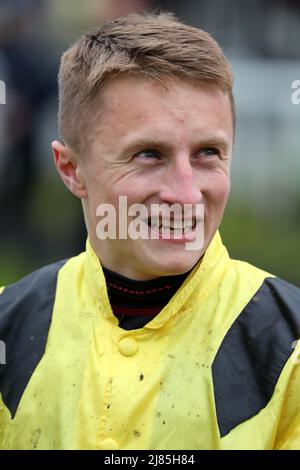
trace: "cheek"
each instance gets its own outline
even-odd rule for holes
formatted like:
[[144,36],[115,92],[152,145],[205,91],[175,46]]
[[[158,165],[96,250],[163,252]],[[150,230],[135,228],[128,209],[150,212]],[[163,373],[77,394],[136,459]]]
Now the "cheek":
[[230,180],[226,175],[216,177],[214,183],[210,186],[210,190],[206,193],[205,202],[205,215],[206,225],[205,227],[206,233],[214,234],[221,222],[228,198],[230,190]]
[[132,181],[125,184],[121,184],[115,187],[114,193],[114,197],[118,198],[120,196],[127,196],[128,205],[138,203],[144,203],[149,195],[150,189],[152,185],[148,182]]
[[230,192],[230,179],[227,175],[223,174],[224,175],[216,175],[210,182],[209,187],[207,191],[207,202],[223,207],[226,203]]
[[[129,208],[132,205],[138,203],[143,203],[144,199],[145,189],[143,190],[135,185],[118,185],[108,184],[106,182],[102,184],[99,183],[93,186],[93,188],[90,194],[91,194],[89,205],[94,214],[96,214],[97,207],[102,204],[109,204],[114,207],[117,215],[120,211],[125,210],[125,207]],[[127,198],[126,201],[120,199],[121,196]]]
[[225,179],[227,180],[223,182],[224,183],[220,185],[219,192],[219,196],[221,202],[221,199],[224,203],[225,204],[226,204],[229,196],[230,190],[230,181],[229,179]]
[[98,205],[102,203],[109,203],[114,204],[118,197],[118,193],[114,185],[110,183],[108,178],[94,178],[90,180],[89,191],[89,196],[91,201],[93,205]]

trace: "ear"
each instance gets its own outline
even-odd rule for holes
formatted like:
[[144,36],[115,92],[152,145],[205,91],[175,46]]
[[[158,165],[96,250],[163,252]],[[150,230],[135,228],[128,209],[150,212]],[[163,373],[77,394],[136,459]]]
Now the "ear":
[[73,153],[70,148],[57,141],[52,141],[52,148],[54,157],[55,165],[59,174],[67,188],[76,196],[81,199],[86,198],[87,196],[87,192],[81,170],[78,163],[75,158]]

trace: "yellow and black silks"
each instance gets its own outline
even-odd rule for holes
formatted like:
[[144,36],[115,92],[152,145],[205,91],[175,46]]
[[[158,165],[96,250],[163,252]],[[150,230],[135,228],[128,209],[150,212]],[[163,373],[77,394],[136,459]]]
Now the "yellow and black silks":
[[6,364],[0,364],[0,449],[168,449],[300,449],[300,367],[294,347],[300,336],[300,289],[244,262],[231,260],[217,233],[204,256],[163,310],[143,328],[127,331],[120,328],[110,306],[104,276],[99,262],[88,241],[86,252],[72,259],[46,267],[28,276],[17,283],[0,290],[0,339],[6,346]]

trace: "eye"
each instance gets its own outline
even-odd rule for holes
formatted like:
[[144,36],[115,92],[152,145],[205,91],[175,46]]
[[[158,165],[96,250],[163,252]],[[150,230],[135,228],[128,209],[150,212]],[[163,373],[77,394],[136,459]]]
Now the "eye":
[[199,154],[204,156],[205,157],[209,157],[220,156],[220,150],[219,150],[216,148],[210,147],[206,147],[208,148],[204,148],[199,151]]
[[160,154],[159,152],[155,150],[149,149],[150,150],[146,150],[139,152],[134,156],[144,160],[149,160],[158,159],[160,158]]

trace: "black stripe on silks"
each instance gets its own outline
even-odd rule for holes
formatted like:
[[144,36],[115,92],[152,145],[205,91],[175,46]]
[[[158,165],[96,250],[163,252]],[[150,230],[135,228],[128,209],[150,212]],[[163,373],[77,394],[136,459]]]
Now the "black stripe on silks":
[[38,270],[12,285],[6,287],[0,297],[0,340],[4,342],[6,351],[6,364],[0,364],[0,391],[4,403],[14,417],[25,389],[31,377],[44,354],[51,321],[56,290],[57,273],[66,261],[61,261]]
[[300,289],[278,278],[266,278],[260,289],[256,293],[229,329],[220,347],[213,363],[212,370],[217,417],[221,437],[226,436],[233,428],[251,418],[265,408],[271,399],[277,382],[286,363],[293,352],[293,342],[300,338]]

